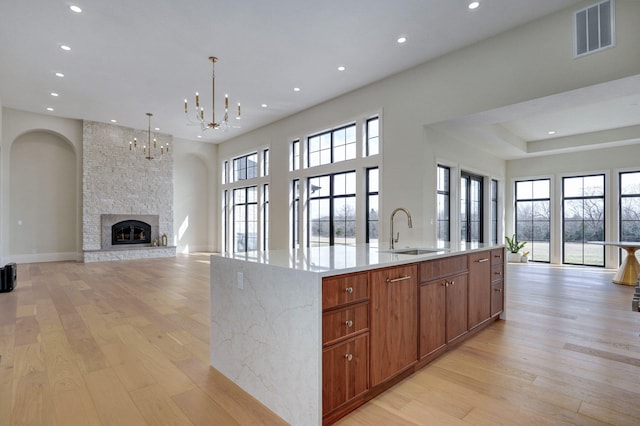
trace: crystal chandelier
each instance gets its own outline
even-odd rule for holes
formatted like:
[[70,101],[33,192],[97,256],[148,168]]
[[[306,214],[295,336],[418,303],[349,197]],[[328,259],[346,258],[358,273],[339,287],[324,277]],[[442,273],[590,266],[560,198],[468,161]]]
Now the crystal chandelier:
[[[151,117],[154,115],[151,113],[145,113],[148,117],[148,121],[147,144],[143,146],[143,154],[147,160],[153,160],[157,149],[157,141],[155,137],[151,142]],[[161,157],[164,153],[169,153],[169,142],[165,145],[160,145],[159,151]],[[137,148],[138,143],[136,137],[131,141],[129,142],[129,146],[130,152]]]
[[[199,92],[195,92],[195,102],[196,106],[194,115],[195,119],[189,116],[187,99],[184,100],[184,112],[189,123],[201,125],[202,132],[208,129],[219,129],[226,130],[233,126],[229,123],[229,98],[227,94],[225,94],[225,106],[224,115],[221,121],[216,122],[215,117],[215,64],[219,58],[213,56],[208,58],[212,64],[212,80],[211,115],[211,119],[210,123],[205,117],[204,107],[200,106]],[[241,111],[240,102],[237,105],[237,111],[236,120],[241,120]]]

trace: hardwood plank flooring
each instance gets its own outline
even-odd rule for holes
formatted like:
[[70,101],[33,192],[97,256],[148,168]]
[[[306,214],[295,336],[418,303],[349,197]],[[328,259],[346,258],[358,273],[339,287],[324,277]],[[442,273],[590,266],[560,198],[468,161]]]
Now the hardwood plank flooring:
[[209,367],[209,257],[203,253],[174,258],[94,263],[58,262],[18,265],[18,284],[13,292],[0,294],[0,426],[41,425],[282,425],[286,423],[215,370]]
[[[286,423],[209,366],[209,267],[207,254],[195,254],[168,259],[91,263],[59,262],[18,265],[18,286],[13,292],[0,294],[0,425],[244,425],[281,425]],[[499,321],[339,421],[338,425],[636,425],[640,424],[640,313],[630,311],[633,288],[610,283],[614,271],[589,268],[510,263],[507,267],[507,321]]]

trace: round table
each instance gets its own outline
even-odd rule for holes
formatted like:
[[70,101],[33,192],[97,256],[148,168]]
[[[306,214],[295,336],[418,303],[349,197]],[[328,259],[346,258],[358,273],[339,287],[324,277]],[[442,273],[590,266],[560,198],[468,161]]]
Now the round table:
[[640,248],[640,242],[608,241],[589,241],[588,243],[594,244],[609,245],[616,246],[623,249],[627,252],[627,256],[622,262],[616,274],[612,280],[612,282],[618,284],[635,286],[638,282],[638,274],[640,274],[640,264],[635,255],[635,251]]

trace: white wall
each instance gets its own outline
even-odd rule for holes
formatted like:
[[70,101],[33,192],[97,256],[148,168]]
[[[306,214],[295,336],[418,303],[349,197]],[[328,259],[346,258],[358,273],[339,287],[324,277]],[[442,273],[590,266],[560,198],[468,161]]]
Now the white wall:
[[[3,262],[14,261],[43,261],[79,258],[81,243],[81,199],[82,123],[77,120],[59,118],[41,114],[29,113],[8,108],[2,108],[2,175],[0,179],[2,184],[2,221],[0,225],[2,229],[1,249]],[[35,241],[43,236],[30,230],[28,247],[15,247],[19,252],[13,253],[9,242],[13,240],[12,234],[24,231],[11,228],[15,225],[10,219],[31,216],[33,212],[11,209],[11,194],[19,194],[22,190],[37,191],[31,194],[34,198],[46,199],[52,191],[62,191],[57,187],[42,187],[37,185],[38,179],[35,175],[30,177],[20,175],[19,164],[25,165],[28,161],[28,154],[18,147],[16,152],[19,163],[12,166],[13,143],[25,135],[28,144],[35,144],[52,156],[45,161],[33,155],[31,166],[48,168],[52,182],[68,182],[69,174],[73,173],[74,177],[71,188],[64,188],[67,206],[62,210],[75,217],[74,243],[72,249],[67,242],[58,247],[43,246],[41,241]],[[44,216],[45,226],[55,230],[55,221]],[[51,140],[56,147],[52,151],[47,146]],[[57,209],[59,200],[54,199],[55,206],[48,210]],[[73,165],[69,165],[70,155],[74,155]],[[12,169],[17,173],[12,181],[11,174]],[[67,168],[63,172],[57,168],[63,165]],[[74,208],[68,212],[69,202]],[[34,134],[37,140],[40,134],[41,142],[33,139]],[[64,150],[70,149],[73,154]]]
[[19,262],[39,260],[75,260],[77,256],[76,246],[77,238],[77,211],[76,184],[78,177],[76,171],[76,156],[72,146],[58,135],[41,131],[33,131],[24,134],[13,142],[10,152],[10,183],[18,183],[10,185],[9,200],[9,248],[13,261]]
[[382,111],[382,138],[384,157],[381,169],[381,237],[387,237],[388,217],[394,207],[407,207],[414,215],[414,228],[410,238],[433,239],[433,221],[435,213],[435,163],[444,160],[459,164],[461,168],[481,171],[504,182],[506,162],[486,152],[469,141],[453,141],[424,130],[424,126],[453,118],[506,106],[637,74],[640,69],[640,57],[637,53],[637,42],[640,38],[640,26],[636,24],[640,14],[640,1],[618,0],[616,6],[618,29],[616,47],[575,60],[572,54],[572,18],[575,7],[512,30],[296,114],[273,124],[241,136],[220,145],[218,153],[220,160],[268,144],[271,150],[271,236],[271,248],[286,248],[288,239],[275,237],[288,234],[288,143],[296,137],[303,137],[316,131],[345,123],[370,111]]
[[219,202],[218,189],[220,179],[218,171],[217,150],[217,145],[206,143],[174,139],[174,222],[175,244],[179,253],[185,253],[199,251],[218,251],[216,228]]

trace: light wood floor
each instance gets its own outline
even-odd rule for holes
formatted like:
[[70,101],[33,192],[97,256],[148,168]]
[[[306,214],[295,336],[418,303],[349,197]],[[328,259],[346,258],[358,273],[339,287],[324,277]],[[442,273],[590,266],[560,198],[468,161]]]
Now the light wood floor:
[[[0,294],[0,425],[232,425],[285,424],[209,366],[209,268],[206,255],[192,255],[166,259],[82,264],[69,262],[18,265],[18,287],[11,293]],[[605,425],[640,425],[640,313],[630,311],[633,288],[611,284],[612,272],[599,269],[510,264],[508,268],[507,321],[500,321],[340,421],[338,425]]]

